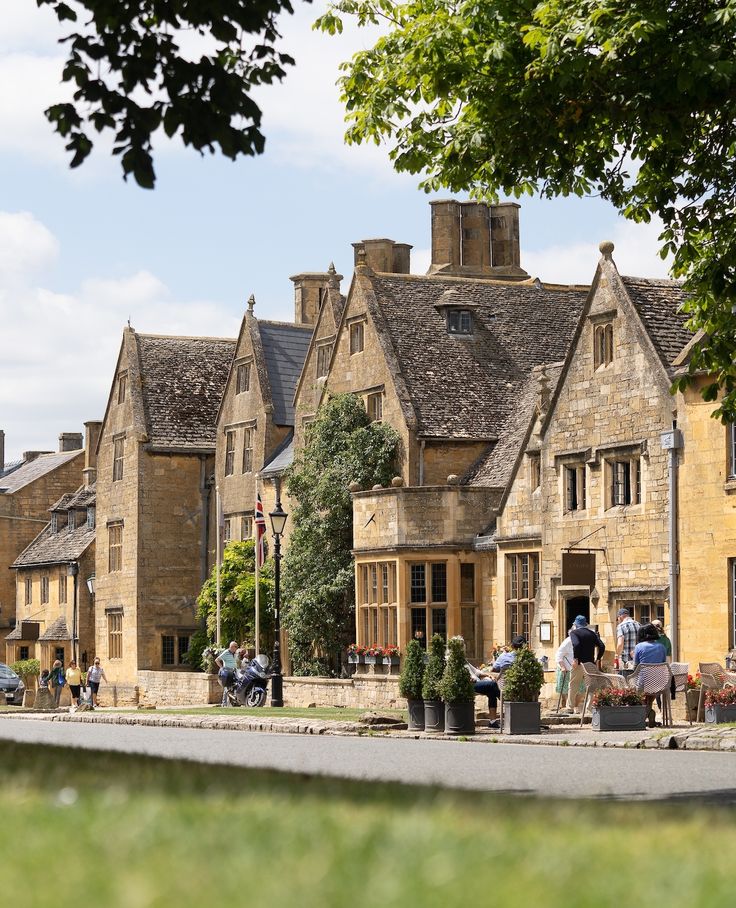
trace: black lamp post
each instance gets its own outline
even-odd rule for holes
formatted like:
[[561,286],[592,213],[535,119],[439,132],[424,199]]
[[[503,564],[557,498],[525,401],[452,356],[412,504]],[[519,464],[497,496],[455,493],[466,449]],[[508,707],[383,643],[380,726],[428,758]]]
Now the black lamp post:
[[76,663],[77,657],[78,627],[78,580],[79,566],[77,562],[73,562],[68,565],[68,575],[73,577],[73,597],[72,644],[72,658]]
[[280,573],[281,551],[281,541],[288,515],[282,509],[280,497],[280,489],[277,483],[275,510],[269,513],[274,540],[274,644],[272,666],[271,690],[272,694],[271,707],[283,707],[283,681],[280,648]]

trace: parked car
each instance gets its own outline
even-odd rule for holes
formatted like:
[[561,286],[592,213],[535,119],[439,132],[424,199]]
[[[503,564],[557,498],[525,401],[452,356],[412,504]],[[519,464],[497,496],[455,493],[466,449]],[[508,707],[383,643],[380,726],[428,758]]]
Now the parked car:
[[18,704],[22,703],[24,688],[21,678],[4,663],[0,663],[0,698],[4,693],[6,702],[10,704]]

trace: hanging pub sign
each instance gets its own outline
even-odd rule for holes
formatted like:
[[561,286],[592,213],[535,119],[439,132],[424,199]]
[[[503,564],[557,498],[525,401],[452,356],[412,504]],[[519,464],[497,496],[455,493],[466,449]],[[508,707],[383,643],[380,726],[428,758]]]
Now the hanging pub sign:
[[590,552],[567,551],[562,553],[561,576],[561,585],[566,586],[589,586],[592,590],[595,586],[595,576],[596,572],[595,561],[595,554]]

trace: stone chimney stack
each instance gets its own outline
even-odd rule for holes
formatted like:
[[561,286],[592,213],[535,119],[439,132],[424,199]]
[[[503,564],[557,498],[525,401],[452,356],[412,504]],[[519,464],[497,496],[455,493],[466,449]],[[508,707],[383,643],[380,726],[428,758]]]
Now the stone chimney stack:
[[430,201],[432,216],[432,260],[428,274],[439,274],[509,280],[524,280],[530,276],[520,268],[519,204],[511,202],[491,206],[484,202],[445,200]]
[[23,462],[29,462],[34,460],[38,458],[39,456],[54,453],[50,451],[32,450],[23,452],[22,457]]
[[334,266],[330,269],[326,272],[306,272],[291,276],[290,280],[294,283],[295,303],[295,323],[302,325],[315,325],[328,286],[336,286],[338,290],[343,276],[335,273]]
[[83,448],[83,438],[82,433],[78,433],[64,432],[59,435],[59,452],[66,452],[80,450]]
[[490,225],[493,266],[513,266],[520,267],[520,251],[519,204],[511,202],[490,206]]
[[366,254],[363,262],[372,270],[379,273],[410,274],[410,254],[412,246],[408,244],[399,243],[387,238],[376,238],[374,239],[367,239],[352,244],[354,249],[354,265],[358,264],[362,253]]
[[85,429],[85,465],[83,470],[84,482],[85,487],[90,487],[96,480],[97,446],[102,425],[102,421],[88,421],[84,423]]

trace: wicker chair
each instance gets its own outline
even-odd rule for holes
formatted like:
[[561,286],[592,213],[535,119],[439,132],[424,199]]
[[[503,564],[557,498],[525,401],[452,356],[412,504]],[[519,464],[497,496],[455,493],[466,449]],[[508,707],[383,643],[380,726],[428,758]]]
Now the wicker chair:
[[662,716],[664,726],[672,726],[671,693],[672,673],[669,663],[640,663],[627,679],[629,687],[637,689],[649,697],[661,696]]
[[604,673],[593,663],[589,662],[582,665],[583,671],[583,680],[585,687],[585,695],[581,714],[580,725],[582,728],[588,703],[594,693],[599,690],[616,687],[625,688],[627,683],[622,675]]
[[701,677],[701,683],[697,715],[699,719],[703,706],[703,702],[706,690],[718,690],[727,686],[736,686],[736,673],[726,671],[719,663],[699,663],[699,669]]
[[[687,681],[689,673],[689,665],[686,663],[670,663],[670,669],[673,677],[674,687],[671,691],[683,693],[687,696]],[[689,723],[692,724],[692,718]]]

